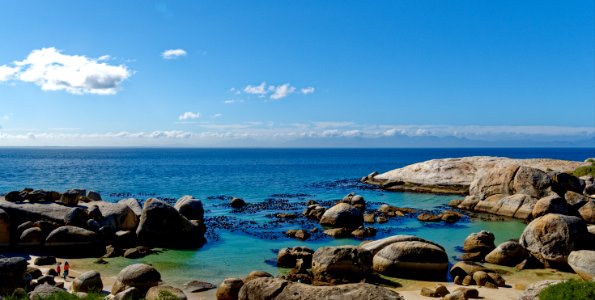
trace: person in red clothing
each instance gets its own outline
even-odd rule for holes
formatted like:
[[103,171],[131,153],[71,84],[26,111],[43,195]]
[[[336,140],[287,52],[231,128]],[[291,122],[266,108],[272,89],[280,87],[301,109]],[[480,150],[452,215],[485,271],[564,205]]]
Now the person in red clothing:
[[70,267],[68,262],[66,261],[65,260],[64,266],[64,270],[63,275],[65,281],[67,277],[68,276],[69,270]]
[[61,263],[57,263],[55,270],[56,271],[58,276],[60,276],[61,272]]

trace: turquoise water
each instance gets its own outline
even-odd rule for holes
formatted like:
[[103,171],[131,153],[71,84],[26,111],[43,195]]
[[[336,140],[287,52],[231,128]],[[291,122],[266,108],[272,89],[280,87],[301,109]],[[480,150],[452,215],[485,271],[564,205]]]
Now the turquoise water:
[[[197,250],[169,250],[137,260],[155,265],[167,281],[178,284],[194,279],[205,280],[217,283],[226,277],[240,277],[255,269],[265,270],[274,274],[282,272],[270,262],[275,260],[277,248],[304,245],[314,248],[326,245],[358,244],[362,241],[351,239],[331,239],[320,233],[305,242],[285,238],[283,234],[287,229],[308,229],[320,226],[303,218],[288,222],[279,222],[272,214],[280,212],[302,213],[307,199],[314,199],[328,206],[352,191],[364,196],[371,211],[384,202],[396,206],[430,210],[444,209],[447,202],[461,196],[386,192],[371,188],[358,182],[359,178],[375,170],[381,172],[428,159],[480,155],[502,156],[522,158],[547,157],[582,161],[595,155],[593,149],[82,149],[36,148],[16,149],[0,149],[0,193],[27,187],[62,190],[73,188],[85,188],[100,191],[105,200],[111,201],[130,196],[139,198],[160,197],[172,202],[181,195],[190,194],[203,200],[210,229],[207,244]],[[495,232],[498,243],[519,236],[524,226],[520,221],[476,221],[466,218],[455,224],[421,223],[413,217],[392,218],[387,224],[373,224],[379,231],[377,238],[398,234],[413,234],[442,244],[453,261],[466,236],[481,229]],[[94,265],[95,269],[112,274],[134,261],[116,257],[106,265]],[[240,197],[255,205],[250,211],[240,212],[233,211],[224,199],[231,196]]]

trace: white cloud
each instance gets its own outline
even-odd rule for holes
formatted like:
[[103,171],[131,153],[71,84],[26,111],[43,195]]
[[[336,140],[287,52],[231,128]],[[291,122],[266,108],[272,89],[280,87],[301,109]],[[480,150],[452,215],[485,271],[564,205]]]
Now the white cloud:
[[244,88],[244,92],[248,94],[264,95],[268,93],[268,91],[266,87],[266,82],[262,82],[260,85],[256,86],[248,85]]
[[300,90],[302,94],[306,95],[311,94],[315,92],[315,88],[313,87],[304,87],[306,88],[301,88],[301,90]]
[[19,80],[25,82],[31,82],[39,86],[45,91],[57,91],[62,90],[74,94],[92,94],[105,95],[116,94],[119,90],[124,80],[128,79],[131,75],[131,71],[124,65],[109,65],[97,59],[76,55],[66,55],[52,47],[34,50],[23,60],[14,62],[15,67],[0,66],[0,81],[13,80]]
[[200,113],[196,112],[185,112],[177,118],[180,120],[191,120],[198,119],[201,117]]
[[224,104],[229,104],[242,103],[245,101],[241,99],[228,99],[230,100],[226,100],[225,99]]
[[286,97],[295,92],[296,88],[288,83],[275,87],[273,87],[273,94],[269,97],[274,100],[278,100]]
[[187,52],[185,50],[181,49],[168,49],[170,50],[165,50],[161,55],[163,58],[167,60],[174,59],[184,56],[186,56]]
[[210,117],[214,119],[217,118],[221,117],[224,115],[220,113],[215,113],[217,114],[214,114]]
[[104,55],[102,56],[101,56],[96,60],[101,61],[106,61],[111,59],[111,56],[109,55]]

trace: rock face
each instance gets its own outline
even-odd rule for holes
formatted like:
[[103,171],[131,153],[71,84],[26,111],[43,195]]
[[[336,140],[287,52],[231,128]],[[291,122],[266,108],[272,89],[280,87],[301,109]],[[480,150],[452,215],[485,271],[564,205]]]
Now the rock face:
[[199,200],[187,195],[182,197],[183,198],[178,199],[174,207],[185,217],[189,220],[195,220],[204,221],[204,210],[202,202]]
[[94,232],[87,230],[83,228],[72,226],[63,226],[54,230],[50,233],[46,239],[45,244],[47,246],[85,246],[94,244],[98,242],[98,235]]
[[423,241],[404,241],[393,243],[384,247],[373,256],[373,270],[387,276],[412,278],[421,279],[442,279],[446,278],[448,266],[448,257],[443,248],[434,244]]
[[51,202],[37,203],[30,203],[26,202],[16,203],[0,200],[0,209],[4,210],[10,216],[12,224],[21,224],[28,221],[44,220],[60,224],[64,222],[64,216],[73,208],[56,203]]
[[[493,233],[483,230],[478,233],[473,233],[468,236],[465,240],[463,248],[466,253],[473,253],[477,254],[472,257],[476,257],[478,261],[483,261],[484,257],[489,253],[496,248],[494,242],[495,238]],[[476,260],[475,258],[471,260]]]
[[353,246],[341,246],[339,247],[321,247],[314,252],[312,259],[312,271],[314,283],[319,285],[332,284],[330,285],[358,282],[361,281],[369,275],[372,264],[372,256],[371,252],[362,248]]
[[290,282],[277,278],[258,278],[244,284],[239,293],[238,299],[242,300],[259,299],[275,299],[279,300],[300,299],[335,299],[350,300],[371,299],[402,300],[403,298],[396,292],[382,287],[364,283],[357,283],[334,286],[314,286],[300,283]]
[[[513,165],[515,169],[520,166],[526,166],[544,171],[551,170],[562,172],[572,171],[585,163],[547,159],[514,159],[499,157],[481,157],[474,157],[436,159],[418,163],[373,176],[365,176],[364,181],[371,184],[379,185],[390,190],[452,193],[467,194],[473,181],[495,168],[503,168]],[[494,182],[484,191],[491,191],[492,195],[506,186]],[[524,176],[520,176],[516,187],[525,190],[531,189],[520,183]],[[515,170],[511,172],[504,172],[504,178],[509,177],[509,183]]]
[[488,254],[485,257],[485,261],[489,263],[500,265],[509,266],[514,266],[518,264],[527,258],[528,254],[526,250],[516,241],[507,241],[501,244]]
[[363,215],[361,211],[350,205],[345,203],[339,203],[326,211],[322,216],[320,220],[320,224],[324,226],[328,226],[336,228],[344,228],[355,229],[363,224]]
[[[159,286],[155,286],[150,288],[147,292],[146,296],[146,300],[161,300],[165,299],[172,300],[186,300],[187,298],[183,291],[177,288],[165,285],[161,285]],[[164,296],[165,293],[168,296]]]
[[24,258],[18,257],[14,257],[10,258],[0,258],[0,295],[4,295],[11,294],[15,288],[24,286],[24,275],[27,270],[27,262]]
[[538,201],[536,203],[532,211],[533,218],[537,218],[545,215],[549,213],[553,213],[565,215],[572,215],[572,209],[568,203],[562,198],[556,195],[553,195],[542,198]]
[[72,284],[72,288],[73,292],[84,292],[95,291],[97,292],[103,290],[103,284],[101,278],[100,273],[93,271],[88,271],[75,278]]
[[296,265],[296,260],[302,259],[304,264],[310,266],[312,262],[312,256],[314,251],[307,247],[298,246],[290,248],[283,248],[278,252],[277,261],[277,266],[281,267],[292,268]]
[[142,207],[137,199],[133,198],[127,198],[125,199],[120,200],[116,203],[121,204],[123,204],[129,207],[139,219],[142,213]]
[[572,251],[568,257],[568,263],[573,270],[582,278],[587,281],[593,281],[595,277],[595,251],[587,250]]
[[135,231],[139,223],[139,218],[130,207],[130,206],[125,203],[114,203],[99,201],[92,202],[83,204],[89,208],[89,210],[96,206],[99,210],[102,216],[101,220],[99,222],[101,226],[108,226],[116,229],[117,230],[128,230]]
[[201,246],[204,242],[204,229],[197,224],[191,222],[179,213],[175,208],[160,200],[152,198],[147,201],[143,209],[138,228],[136,231],[139,243],[150,246],[160,246],[183,247],[187,248]]
[[581,245],[585,240],[587,236],[587,231],[586,224],[578,217],[555,214],[548,214],[534,220],[527,225],[520,238],[520,244],[533,256],[546,266],[551,267],[558,268],[567,266],[567,259],[570,252],[579,249]]
[[4,210],[0,209],[0,246],[9,246],[11,237],[10,232],[10,220],[9,216]]
[[137,288],[143,295],[153,286],[157,286],[161,279],[160,273],[154,267],[144,264],[133,264],[121,270],[112,288],[111,293],[115,295],[131,287]]

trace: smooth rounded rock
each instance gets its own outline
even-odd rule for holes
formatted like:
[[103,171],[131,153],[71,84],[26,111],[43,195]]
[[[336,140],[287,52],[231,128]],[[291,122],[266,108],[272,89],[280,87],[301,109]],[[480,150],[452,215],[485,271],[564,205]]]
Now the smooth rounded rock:
[[362,248],[354,246],[340,246],[338,247],[321,247],[314,252],[312,259],[312,270],[313,280],[315,284],[339,284],[359,282],[368,276],[371,270],[372,262],[372,253]]
[[527,258],[528,254],[526,250],[516,241],[506,241],[497,247],[485,256],[485,261],[489,263],[500,265],[509,266],[514,266],[518,264]]
[[580,276],[585,280],[590,281],[595,281],[595,251],[591,250],[578,250],[570,253],[568,257],[568,263],[573,270]]
[[238,278],[227,278],[220,284],[216,292],[216,296],[217,300],[237,300],[240,290],[244,284],[242,280]]
[[177,288],[171,286],[163,285],[154,286],[149,289],[146,294],[146,300],[186,300],[187,298],[183,291]]
[[445,279],[447,274],[448,264],[448,257],[443,248],[433,244],[420,241],[405,241],[393,243],[385,247],[374,255],[373,260],[373,269],[377,272],[384,275],[395,277],[402,277],[420,279]]
[[115,295],[131,287],[135,287],[143,294],[145,294],[149,288],[157,285],[161,280],[161,275],[154,267],[144,264],[135,264],[128,266],[120,271],[110,293]]
[[337,228],[344,228],[355,229],[363,224],[363,215],[360,210],[348,204],[344,203],[340,203],[325,211],[320,220],[320,225],[327,226]]
[[183,197],[179,198],[174,206],[175,210],[176,209],[185,217],[189,220],[197,220],[201,221],[204,220],[204,210],[202,202],[198,199],[196,199],[193,197],[188,195]]
[[83,273],[75,278],[72,284],[72,290],[75,292],[92,292],[90,291],[98,292],[103,289],[103,283],[99,272],[95,271],[88,271]]

